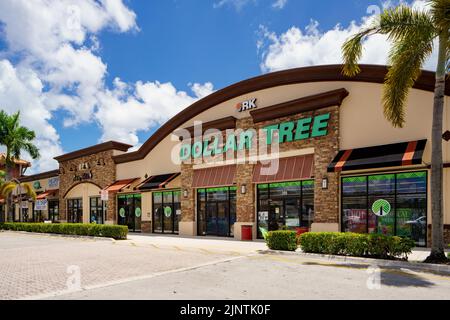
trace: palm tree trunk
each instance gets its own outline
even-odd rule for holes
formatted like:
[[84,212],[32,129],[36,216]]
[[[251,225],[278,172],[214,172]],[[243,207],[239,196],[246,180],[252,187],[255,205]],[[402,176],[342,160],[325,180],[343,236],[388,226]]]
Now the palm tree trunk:
[[443,206],[443,157],[442,148],[443,116],[445,89],[446,65],[446,53],[448,38],[448,32],[443,32],[439,37],[439,51],[438,64],[436,74],[436,82],[434,94],[433,122],[432,129],[432,148],[431,171],[431,204],[432,226],[432,247],[430,256],[424,262],[443,262],[447,261],[444,250]]

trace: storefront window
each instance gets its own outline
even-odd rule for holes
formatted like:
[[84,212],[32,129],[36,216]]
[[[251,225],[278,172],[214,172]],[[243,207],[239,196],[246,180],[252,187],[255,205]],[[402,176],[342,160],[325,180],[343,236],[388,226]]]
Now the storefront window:
[[141,217],[142,213],[141,200],[141,194],[128,194],[126,195],[118,195],[118,224],[128,226],[129,230],[135,232],[141,232]]
[[385,174],[342,178],[342,228],[344,232],[371,233],[409,237],[415,240],[418,246],[426,246],[426,230],[427,176],[427,172],[407,172],[409,173]]
[[48,204],[48,208],[49,218],[52,222],[55,222],[59,220],[59,201],[57,200],[49,200]]
[[68,199],[67,201],[68,221],[70,223],[82,223],[83,221],[83,203],[82,199]]
[[262,238],[260,227],[270,231],[285,228],[291,230],[297,230],[302,227],[309,229],[314,219],[314,180],[292,182],[265,184],[258,185],[257,189],[258,195],[258,237]]
[[102,201],[100,197],[94,197],[90,198],[90,223],[103,224],[104,224],[104,217],[106,210],[104,201]]
[[197,190],[197,197],[198,207],[197,211],[198,235],[209,235],[231,237],[234,235],[234,225],[236,221],[236,187],[222,187],[218,188],[201,189]]
[[181,191],[166,191],[164,192],[153,192],[153,232],[158,233],[165,233],[174,234],[178,233],[179,229],[179,219],[181,215]]

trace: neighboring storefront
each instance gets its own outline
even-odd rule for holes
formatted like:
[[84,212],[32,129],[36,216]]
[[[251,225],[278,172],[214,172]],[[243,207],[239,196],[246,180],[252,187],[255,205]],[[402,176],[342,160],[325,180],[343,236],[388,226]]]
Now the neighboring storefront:
[[[434,73],[424,72],[410,93],[404,129],[394,128],[384,117],[382,107],[382,85],[387,68],[379,66],[362,66],[362,73],[354,78],[342,78],[340,66],[320,66],[272,73],[238,83],[216,92],[185,109],[161,127],[136,151],[126,153],[130,146],[113,142],[85,149],[56,158],[60,163],[59,217],[61,221],[68,220],[68,211],[78,221],[127,225],[133,231],[192,236],[216,236],[242,238],[243,227],[252,227],[252,238],[261,238],[263,230],[289,229],[299,231],[346,231],[406,236],[411,237],[420,246],[430,245],[430,192],[431,132]],[[450,143],[443,138],[444,172],[444,224],[446,242],[450,242]],[[450,136],[450,113],[446,107],[444,114],[444,138]],[[77,168],[79,180],[75,180],[72,168]],[[449,104],[450,82],[445,104]],[[101,165],[105,159],[108,165]]]

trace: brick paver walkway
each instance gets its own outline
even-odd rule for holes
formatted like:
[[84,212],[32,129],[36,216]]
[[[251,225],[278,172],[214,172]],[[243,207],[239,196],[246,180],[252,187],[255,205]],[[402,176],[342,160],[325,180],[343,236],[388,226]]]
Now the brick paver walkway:
[[138,243],[132,240],[121,242],[117,241],[68,238],[31,234],[0,232],[0,299],[34,298],[64,292],[76,284],[76,274],[80,271],[81,288],[90,288],[141,277],[148,277],[161,272],[193,267],[239,257],[242,253],[224,250],[211,250],[193,247],[187,247],[180,245],[168,245],[161,247],[153,243]]

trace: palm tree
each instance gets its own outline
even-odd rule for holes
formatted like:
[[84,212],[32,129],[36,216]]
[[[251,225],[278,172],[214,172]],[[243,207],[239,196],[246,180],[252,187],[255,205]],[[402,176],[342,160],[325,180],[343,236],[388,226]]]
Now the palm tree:
[[409,91],[420,75],[422,66],[433,51],[435,40],[439,44],[434,97],[432,137],[431,183],[432,239],[432,252],[425,262],[443,262],[447,261],[444,250],[443,211],[443,162],[442,149],[443,115],[446,73],[449,69],[449,63],[450,43],[449,39],[450,19],[450,0],[427,0],[427,11],[419,11],[403,5],[393,8],[384,10],[378,17],[376,22],[370,27],[361,31],[345,42],[342,48],[344,61],[343,74],[350,77],[354,76],[359,73],[360,69],[357,64],[362,55],[362,43],[366,37],[376,34],[385,34],[392,43],[389,59],[390,66],[385,79],[383,95],[382,99],[385,117],[391,122],[394,127],[403,127],[405,120],[405,106]]
[[22,200],[23,200],[22,196],[23,192],[21,191],[25,191],[25,193],[28,197],[34,199],[32,200],[36,200],[37,195],[31,185],[27,183],[22,183],[17,179],[13,178],[11,181],[5,182],[1,184],[0,189],[0,195],[5,198],[9,198],[13,193],[14,190],[18,197],[19,208],[21,208]]
[[[40,156],[38,148],[32,143],[35,138],[35,132],[27,128],[20,125],[20,111],[9,116],[3,109],[0,113],[0,145],[5,146],[6,148],[6,158],[5,162],[6,170],[6,183],[10,182],[16,184],[17,186],[18,180],[13,181],[11,174],[15,159],[20,159],[22,151],[26,151],[33,159],[37,159]],[[11,210],[11,191],[7,197],[7,211]]]

